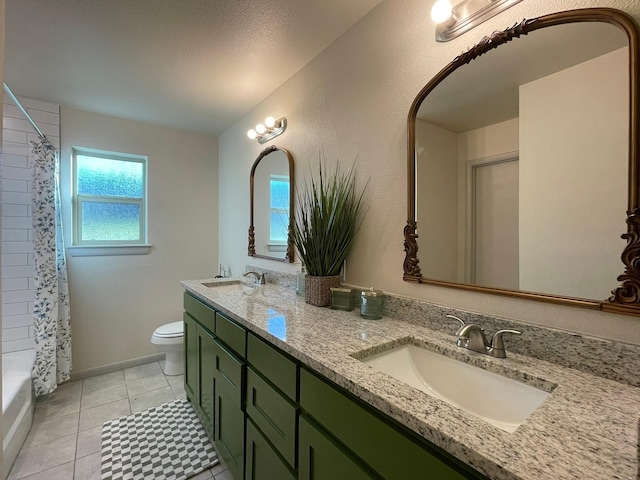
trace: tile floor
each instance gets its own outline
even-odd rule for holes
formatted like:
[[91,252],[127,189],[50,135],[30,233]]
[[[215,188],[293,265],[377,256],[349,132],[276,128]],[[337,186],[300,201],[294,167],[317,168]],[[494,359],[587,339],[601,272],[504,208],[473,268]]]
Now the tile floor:
[[[63,384],[53,393],[39,398],[36,404],[33,425],[9,476],[9,480],[100,480],[101,444],[101,431],[103,422],[144,410],[177,399],[186,398],[183,386],[183,376],[165,376],[159,361],[106,374]],[[214,467],[196,476],[193,480],[234,480],[222,461]]]

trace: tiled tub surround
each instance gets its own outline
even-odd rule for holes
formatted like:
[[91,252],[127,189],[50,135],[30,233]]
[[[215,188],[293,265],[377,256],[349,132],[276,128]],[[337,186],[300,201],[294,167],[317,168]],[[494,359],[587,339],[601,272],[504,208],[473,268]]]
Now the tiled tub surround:
[[[310,306],[291,289],[269,284],[246,291],[220,291],[201,285],[214,279],[182,282],[188,291],[350,392],[493,479],[636,479],[638,474],[638,416],[640,412],[640,388],[553,363],[510,352],[508,359],[497,359],[456,348],[451,326],[446,331],[433,330],[420,323],[388,317],[375,321],[360,319],[357,310],[344,312]],[[546,401],[513,433],[507,433],[465,412],[427,395],[389,376],[378,372],[354,358],[366,350],[374,351],[384,344],[406,342],[408,337],[412,343],[425,344],[430,348],[538,386],[556,387]],[[269,319],[274,317],[274,310],[286,318],[286,331],[278,330],[279,338],[269,333]],[[427,313],[426,324],[431,318],[431,313]],[[636,372],[640,362],[636,356]]]
[[[3,130],[1,163],[2,167],[2,255],[1,259],[2,275],[2,352],[6,353],[34,348],[33,306],[34,294],[33,278],[34,274],[31,208],[31,181],[32,169],[29,142],[38,138],[34,130],[17,106],[5,95],[3,110]],[[60,146],[59,105],[19,97],[19,99],[47,137],[58,150]]]

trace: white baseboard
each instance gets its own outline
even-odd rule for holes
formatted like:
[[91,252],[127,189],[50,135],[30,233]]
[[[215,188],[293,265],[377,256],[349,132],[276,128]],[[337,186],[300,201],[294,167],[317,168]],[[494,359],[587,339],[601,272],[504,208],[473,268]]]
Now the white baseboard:
[[165,356],[165,353],[158,353],[150,355],[118,362],[111,363],[106,365],[80,370],[73,370],[71,374],[71,381],[78,380],[99,375],[105,374],[124,369],[156,361],[164,360]]

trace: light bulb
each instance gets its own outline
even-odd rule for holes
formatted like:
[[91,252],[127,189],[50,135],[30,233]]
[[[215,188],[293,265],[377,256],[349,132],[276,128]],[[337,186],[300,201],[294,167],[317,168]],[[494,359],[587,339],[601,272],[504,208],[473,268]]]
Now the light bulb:
[[247,133],[247,136],[252,140],[257,138],[257,133],[254,129],[250,129]]
[[266,128],[265,125],[261,124],[257,124],[255,130],[256,132],[261,135],[265,133],[266,132]]
[[434,4],[431,10],[431,17],[433,21],[439,24],[451,20],[453,13],[452,3],[448,0],[437,0]]
[[276,122],[275,118],[270,116],[265,119],[265,124],[267,128],[272,128],[275,126]]

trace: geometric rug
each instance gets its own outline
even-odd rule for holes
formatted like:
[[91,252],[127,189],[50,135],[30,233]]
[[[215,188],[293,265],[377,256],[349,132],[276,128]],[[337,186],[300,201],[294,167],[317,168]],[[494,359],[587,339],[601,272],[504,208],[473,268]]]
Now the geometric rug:
[[190,402],[186,400],[178,400],[131,415],[104,423],[101,438],[102,443],[101,480],[184,480],[193,476],[218,463],[218,457]]

